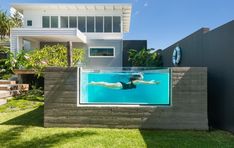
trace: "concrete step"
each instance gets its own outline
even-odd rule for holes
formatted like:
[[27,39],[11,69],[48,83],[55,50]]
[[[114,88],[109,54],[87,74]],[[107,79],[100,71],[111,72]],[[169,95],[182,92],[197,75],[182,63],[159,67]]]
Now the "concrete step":
[[18,85],[16,84],[0,84],[0,90],[10,90],[8,91],[13,90],[18,90]]
[[0,98],[6,98],[11,96],[10,91],[6,91],[0,90]]
[[0,80],[0,84],[16,84],[16,81],[6,80]]
[[7,103],[7,99],[0,99],[0,106],[6,104]]
[[1,98],[6,98],[18,95],[20,94],[20,91],[18,90],[14,90],[8,91],[0,90],[0,98],[3,99]]

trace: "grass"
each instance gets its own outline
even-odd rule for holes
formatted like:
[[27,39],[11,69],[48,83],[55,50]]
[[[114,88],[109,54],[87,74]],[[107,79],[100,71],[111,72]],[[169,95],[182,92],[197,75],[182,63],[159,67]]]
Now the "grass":
[[9,100],[8,100],[7,104],[0,106],[0,112],[12,112],[28,109],[34,109],[38,107],[43,105],[43,102],[36,101],[20,100],[11,99]]
[[38,102],[25,100],[12,100],[7,104],[0,107],[0,148],[9,147],[25,148],[28,147],[62,147],[66,148],[73,147],[86,148],[93,147],[98,148],[113,147],[124,148],[161,147],[165,148],[169,147],[187,147],[216,148],[220,147],[227,148],[234,147],[234,135],[223,131],[213,131],[209,132],[203,131],[187,131],[161,130],[155,131],[132,129],[113,129],[91,128],[43,128],[43,109],[42,102]]

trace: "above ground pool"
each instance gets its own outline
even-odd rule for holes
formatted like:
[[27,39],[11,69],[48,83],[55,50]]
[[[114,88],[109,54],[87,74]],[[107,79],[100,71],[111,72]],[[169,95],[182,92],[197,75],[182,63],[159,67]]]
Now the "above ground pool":
[[108,68],[99,70],[95,69],[86,69],[84,68],[80,70],[80,93],[79,104],[87,104],[118,105],[118,104],[122,105],[126,104],[127,105],[170,105],[171,100],[170,99],[171,93],[170,95],[171,90],[170,75],[170,69],[144,68],[145,69],[139,68]]

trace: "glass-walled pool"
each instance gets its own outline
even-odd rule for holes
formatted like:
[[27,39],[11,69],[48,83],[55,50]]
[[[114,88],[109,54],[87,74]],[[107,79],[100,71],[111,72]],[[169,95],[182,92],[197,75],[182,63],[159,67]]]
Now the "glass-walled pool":
[[80,93],[79,104],[91,104],[118,105],[118,104],[122,105],[126,104],[127,105],[170,105],[171,100],[170,99],[171,94],[170,69],[147,68],[141,69],[143,68],[110,68],[101,70],[95,69],[80,69]]

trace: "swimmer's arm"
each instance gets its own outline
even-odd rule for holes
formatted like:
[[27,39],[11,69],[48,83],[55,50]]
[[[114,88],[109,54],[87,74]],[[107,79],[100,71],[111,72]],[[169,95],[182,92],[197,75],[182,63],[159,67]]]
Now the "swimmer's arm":
[[153,80],[149,81],[139,80],[135,80],[134,79],[133,84],[137,85],[135,84],[159,84],[161,82]]

